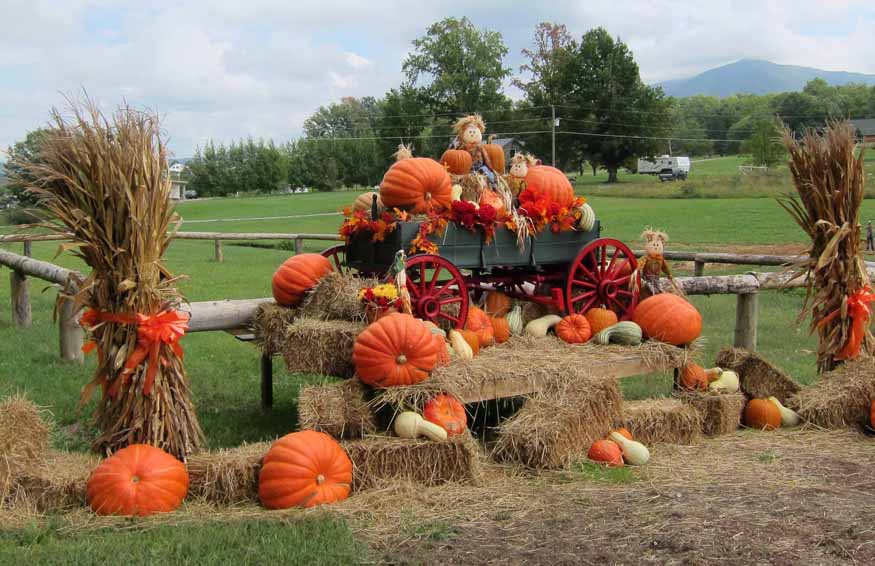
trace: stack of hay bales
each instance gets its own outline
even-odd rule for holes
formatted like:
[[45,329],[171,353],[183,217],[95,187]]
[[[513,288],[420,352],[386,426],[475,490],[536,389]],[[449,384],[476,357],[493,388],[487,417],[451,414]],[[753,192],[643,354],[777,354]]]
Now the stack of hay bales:
[[355,370],[352,360],[353,346],[358,335],[365,327],[364,323],[339,320],[326,320],[300,317],[287,327],[281,347],[281,352],[289,372],[344,377],[353,377]]
[[716,365],[724,369],[734,371],[739,375],[741,391],[750,398],[767,398],[772,395],[777,398],[782,404],[786,404],[789,399],[801,391],[801,386],[791,377],[787,373],[773,365],[757,353],[738,348],[724,348],[717,354]]
[[870,407],[875,396],[875,358],[864,355],[856,360],[843,363],[835,369],[822,375],[816,384],[802,389],[788,400],[788,405],[797,411],[803,420],[825,428],[840,428],[857,425],[868,420]]
[[44,419],[45,412],[23,396],[16,395],[0,401],[0,502],[10,495],[22,475],[34,472],[40,468],[50,445],[51,428]]
[[647,445],[662,443],[692,445],[699,441],[702,435],[704,424],[704,416],[693,404],[685,403],[678,399],[666,398],[624,402],[624,425],[632,434],[635,439]]
[[689,392],[683,391],[674,393],[679,400],[692,406],[700,413],[702,421],[702,432],[707,436],[716,436],[730,433],[736,431],[740,426],[743,411],[747,402],[746,396],[741,393],[710,392]]
[[375,416],[367,400],[368,389],[355,377],[354,379],[333,383],[309,385],[301,388],[298,401],[299,428],[304,429],[311,429],[326,433],[337,439],[354,439],[377,433],[377,424]]
[[262,350],[265,355],[272,356],[281,353],[286,329],[294,320],[298,314],[298,309],[282,306],[275,303],[264,303],[259,305],[253,317],[252,328],[256,343]]
[[189,494],[210,503],[223,504],[235,504],[258,500],[258,478],[263,458],[269,449],[272,442],[258,442],[260,443],[246,444],[232,448],[201,452],[190,457],[186,463],[190,479]]

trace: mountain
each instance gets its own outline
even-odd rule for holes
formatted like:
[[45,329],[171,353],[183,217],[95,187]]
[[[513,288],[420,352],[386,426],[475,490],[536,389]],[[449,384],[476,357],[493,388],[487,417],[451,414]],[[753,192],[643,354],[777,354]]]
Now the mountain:
[[832,86],[853,83],[875,85],[875,75],[837,71],[828,71],[807,67],[777,64],[766,60],[743,59],[732,63],[712,69],[690,78],[665,81],[657,84],[670,96],[683,97],[700,94],[721,97],[744,93],[762,94],[802,90],[809,80],[820,77]]

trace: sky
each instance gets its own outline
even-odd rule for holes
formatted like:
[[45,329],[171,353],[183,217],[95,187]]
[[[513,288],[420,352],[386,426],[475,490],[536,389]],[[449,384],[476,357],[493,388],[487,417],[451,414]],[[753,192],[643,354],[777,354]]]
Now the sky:
[[531,46],[535,26],[542,21],[564,23],[575,38],[600,25],[631,47],[646,83],[686,77],[744,57],[834,70],[875,73],[875,2],[851,0],[708,0],[701,2],[663,0],[477,1],[320,0],[172,1],[123,2],[115,0],[0,0],[0,151],[47,121],[51,107],[63,107],[66,95],[87,91],[107,111],[124,102],[158,112],[174,155],[186,158],[209,139],[224,142],[250,137],[284,141],[300,135],[303,121],[318,108],[347,96],[379,96],[401,83],[401,65],[414,39],[423,35],[429,25],[445,17],[469,17],[478,27],[500,31],[510,52],[505,63],[516,71],[522,62],[519,50]]

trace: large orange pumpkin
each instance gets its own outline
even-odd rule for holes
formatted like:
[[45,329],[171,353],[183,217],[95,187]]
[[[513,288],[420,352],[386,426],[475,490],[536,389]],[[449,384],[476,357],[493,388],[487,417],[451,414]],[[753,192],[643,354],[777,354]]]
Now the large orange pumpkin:
[[320,279],[332,271],[331,262],[320,254],[308,253],[293,256],[286,260],[274,273],[272,279],[272,289],[274,298],[278,304],[289,307],[298,305],[303,299],[305,293],[316,285]]
[[688,344],[700,336],[702,328],[702,317],[696,308],[683,298],[669,293],[661,293],[647,298],[637,306],[633,319],[642,329],[643,333],[653,339],[678,346]]
[[481,192],[479,202],[479,206],[488,205],[493,207],[496,211],[500,211],[504,209],[504,202],[498,194],[492,190],[486,189]]
[[744,424],[749,427],[761,430],[773,430],[779,428],[782,422],[780,411],[776,405],[767,399],[751,399],[747,404],[744,411]]
[[445,168],[439,162],[426,158],[410,158],[394,163],[384,176],[380,186],[380,197],[385,207],[395,207],[415,213],[425,213],[432,210],[439,212],[449,208],[451,204],[451,180]]
[[529,168],[525,179],[526,188],[519,196],[520,203],[523,208],[527,202],[536,201],[543,198],[550,202],[554,202],[564,207],[570,206],[574,198],[573,189],[567,177],[562,171],[550,166],[541,165]]
[[426,403],[423,409],[423,417],[428,421],[438,425],[444,429],[449,436],[460,435],[467,429],[467,417],[464,407],[454,396],[447,394],[438,394]]
[[368,213],[372,212],[373,199],[376,195],[377,199],[377,204],[378,212],[382,210],[383,206],[378,194],[372,191],[369,191],[357,196],[353,203],[353,211],[364,211]]
[[187,494],[190,479],[185,467],[180,461],[161,449],[146,444],[134,444],[120,450],[102,462],[92,473],[87,483],[87,499],[92,510],[100,515],[145,516],[177,509]]
[[499,144],[488,143],[483,145],[483,148],[487,154],[493,171],[500,175],[504,175],[506,163],[505,160],[505,154],[503,149]]
[[592,331],[589,322],[583,315],[577,314],[572,314],[565,317],[559,322],[555,328],[556,335],[565,342],[572,343],[585,343],[592,337]]
[[440,163],[446,167],[451,174],[458,175],[466,175],[471,172],[472,162],[471,154],[466,150],[449,149],[440,157]]
[[611,310],[599,307],[595,307],[587,311],[584,315],[590,326],[591,335],[596,335],[604,329],[617,324],[618,320],[616,313]]
[[591,446],[586,457],[592,461],[605,464],[612,466],[622,467],[624,464],[620,447],[614,442],[610,440],[597,440]]
[[495,342],[500,344],[506,342],[510,337],[510,330],[509,323],[506,318],[500,317],[493,317],[491,320]]
[[477,307],[470,307],[468,311],[465,329],[472,331],[477,335],[480,347],[487,347],[494,344],[494,332],[489,315],[481,309]]
[[709,381],[705,369],[701,366],[694,363],[688,363],[680,370],[680,384],[681,388],[692,391],[704,391],[708,389]]
[[366,384],[380,388],[409,385],[423,381],[429,377],[429,372],[437,365],[438,351],[437,343],[426,325],[421,321],[408,314],[393,313],[381,318],[369,326],[357,337],[353,347],[352,359],[358,376]]
[[511,299],[505,294],[499,291],[490,291],[486,294],[485,307],[486,313],[493,317],[504,317],[509,313],[511,306]]
[[284,509],[294,507],[308,507],[341,501],[349,497],[352,481],[352,463],[343,448],[327,434],[311,430],[306,430],[286,435],[275,441],[264,458],[259,477],[259,498],[267,509]]

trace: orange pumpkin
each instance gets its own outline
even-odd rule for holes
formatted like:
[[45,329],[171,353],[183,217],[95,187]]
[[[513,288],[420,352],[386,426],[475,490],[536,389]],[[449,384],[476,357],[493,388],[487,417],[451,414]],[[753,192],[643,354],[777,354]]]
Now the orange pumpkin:
[[394,163],[386,173],[380,185],[380,197],[384,205],[410,211],[417,214],[426,213],[432,210],[439,212],[449,208],[451,204],[451,180],[445,168],[439,163],[431,159],[414,157]]
[[451,360],[445,338],[437,334],[432,334],[436,343],[437,353],[437,357],[436,366],[444,366],[449,364]]
[[506,342],[510,337],[510,329],[508,321],[502,317],[491,318],[491,322],[493,330],[495,342],[500,344]]
[[511,306],[511,299],[505,294],[499,291],[489,291],[486,295],[485,306],[485,310],[487,314],[493,317],[504,317],[509,313]]
[[688,344],[700,336],[702,328],[702,317],[696,308],[683,298],[669,293],[661,293],[647,298],[637,306],[633,319],[642,329],[643,333],[653,339],[677,346]]
[[526,188],[519,196],[520,205],[524,208],[527,202],[532,202],[542,199],[559,204],[564,207],[570,206],[574,198],[573,189],[566,175],[562,171],[550,166],[541,165],[528,168],[525,180]]
[[479,202],[479,206],[489,205],[496,209],[496,211],[500,211],[504,209],[504,202],[498,194],[492,190],[486,189],[481,192]]
[[488,143],[483,145],[483,149],[487,153],[492,169],[496,174],[503,175],[505,174],[505,169],[506,163],[504,150],[499,144]]
[[364,211],[368,213],[372,212],[373,197],[377,196],[377,205],[378,211],[382,210],[383,206],[378,194],[376,192],[370,191],[371,192],[366,192],[358,196],[353,203],[353,211]]
[[591,446],[586,457],[594,462],[603,463],[612,466],[622,467],[623,463],[622,452],[619,446],[615,442],[608,440],[597,440]]
[[595,307],[587,311],[584,315],[590,326],[591,335],[596,335],[604,329],[617,324],[618,320],[617,315],[611,310],[599,307]]
[[294,507],[309,507],[341,501],[348,497],[352,482],[352,463],[343,448],[327,434],[310,429],[285,435],[274,442],[264,458],[259,477],[258,491],[261,502],[267,509],[284,509]]
[[708,389],[709,381],[705,369],[701,366],[694,363],[688,363],[680,370],[680,384],[681,388],[692,391],[704,391]]
[[440,157],[440,163],[446,167],[451,174],[458,175],[466,175],[471,172],[472,164],[472,158],[470,152],[463,150],[449,149]]
[[626,428],[622,427],[617,429],[613,432],[616,432],[629,440],[634,440],[632,435],[630,431]]
[[352,359],[358,376],[366,384],[380,388],[409,385],[423,381],[429,377],[429,372],[436,366],[438,357],[438,344],[428,327],[419,320],[408,314],[394,313],[381,318],[369,326],[357,337],[353,347]]
[[187,494],[189,483],[189,476],[183,463],[161,449],[146,444],[134,444],[120,450],[102,462],[92,473],[87,483],[87,500],[93,511],[100,515],[145,516],[177,509]]
[[572,314],[565,317],[559,322],[555,328],[556,335],[565,342],[572,343],[585,343],[591,338],[592,332],[589,321],[583,315],[577,314]]
[[476,333],[480,347],[487,347],[494,344],[494,331],[488,314],[478,307],[469,307],[465,328]]
[[749,427],[761,430],[773,430],[779,428],[782,422],[780,411],[776,405],[766,399],[751,399],[747,404],[744,411],[744,424]]
[[461,435],[467,428],[467,417],[464,407],[454,396],[447,394],[438,394],[426,403],[423,409],[423,417],[428,421],[436,424],[446,430],[448,436]]
[[316,285],[320,279],[332,271],[331,262],[320,254],[308,253],[293,256],[286,260],[274,273],[272,279],[272,290],[275,301],[280,305],[289,307],[298,305],[303,299],[305,293]]
[[480,347],[480,342],[478,336],[474,331],[464,329],[459,331],[459,332],[471,348],[474,356],[478,355]]

